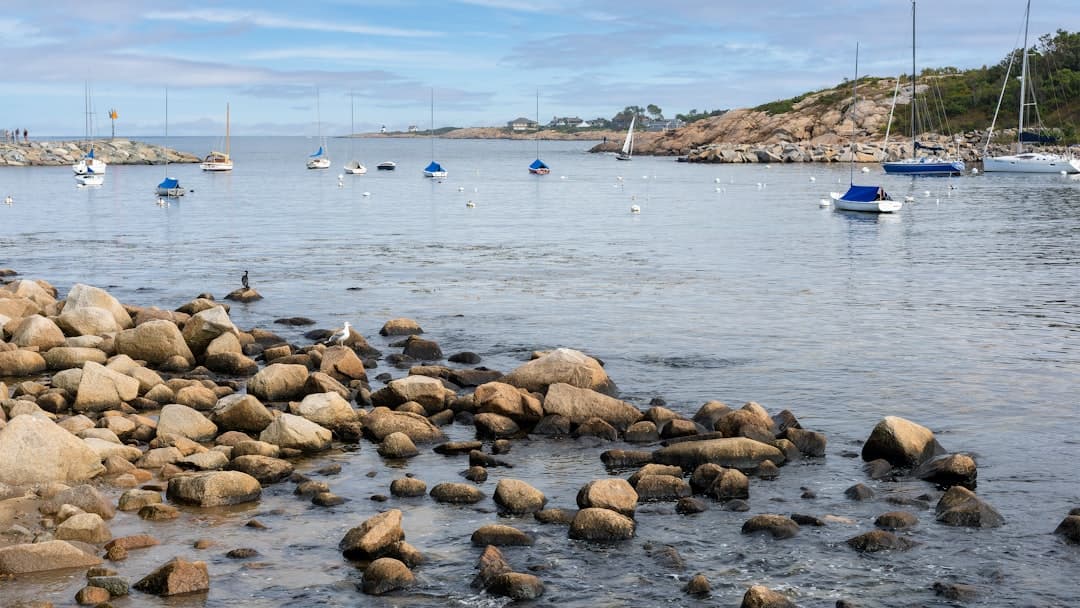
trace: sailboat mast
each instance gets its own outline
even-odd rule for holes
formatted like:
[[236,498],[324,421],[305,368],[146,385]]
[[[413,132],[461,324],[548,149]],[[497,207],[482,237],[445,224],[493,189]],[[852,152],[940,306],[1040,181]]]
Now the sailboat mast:
[[916,70],[916,18],[915,14],[916,0],[912,0],[912,91],[910,103],[911,123],[912,153],[912,158],[917,158],[916,137],[916,99],[916,81],[917,77]]
[[540,141],[539,134],[540,130],[539,115],[539,90],[537,90],[536,95],[536,133],[535,137],[536,141],[537,158],[539,159],[540,155],[540,149],[539,151]]
[[166,142],[164,149],[164,158],[165,176],[167,179],[168,167],[168,149],[167,145],[168,131],[168,90],[166,87],[165,92],[165,118],[164,135]]
[[431,92],[430,117],[430,128],[429,135],[431,151],[431,157],[434,162],[434,90],[432,87]]
[[853,185],[853,178],[855,158],[856,107],[857,105],[857,91],[859,42],[856,43],[856,51],[855,70],[853,82],[853,99],[851,111],[852,128],[851,137],[851,157],[849,177],[849,183]]
[[228,157],[230,153],[230,112],[229,103],[227,103],[226,122],[226,140],[225,153]]
[[1026,87],[1028,76],[1028,30],[1030,10],[1030,0],[1028,0],[1025,13],[1024,40],[1021,81],[1017,142],[1017,152],[1020,153],[1024,150],[1022,142],[1024,123],[1024,117],[1026,105]]

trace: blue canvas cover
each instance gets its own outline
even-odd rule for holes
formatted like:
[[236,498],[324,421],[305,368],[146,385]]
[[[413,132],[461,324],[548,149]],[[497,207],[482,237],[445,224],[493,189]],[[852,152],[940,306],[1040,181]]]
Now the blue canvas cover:
[[179,183],[177,179],[173,178],[165,178],[158,186],[159,188],[168,189],[174,189],[178,187]]
[[443,167],[438,163],[436,161],[432,161],[427,167],[425,167],[424,171],[433,173],[438,172],[444,171]]
[[870,202],[880,200],[888,200],[890,196],[879,186],[863,186],[851,185],[849,189],[841,198],[844,200],[854,202]]
[[92,159],[95,157],[94,152],[94,151],[91,147],[91,150],[87,153],[86,158],[88,158]]
[[313,154],[308,157],[312,158],[316,158],[321,156],[325,153],[322,146],[320,146],[317,151]]
[[533,169],[550,168],[541,160],[536,158],[528,168]]

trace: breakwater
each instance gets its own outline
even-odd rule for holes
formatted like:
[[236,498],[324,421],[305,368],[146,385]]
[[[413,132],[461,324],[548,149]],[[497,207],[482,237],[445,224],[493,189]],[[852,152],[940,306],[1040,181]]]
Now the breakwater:
[[111,165],[142,165],[163,164],[167,158],[169,163],[200,163],[200,158],[192,154],[171,149],[162,146],[124,139],[80,141],[33,141],[25,143],[0,143],[0,166],[61,166],[75,163],[93,148],[96,157]]

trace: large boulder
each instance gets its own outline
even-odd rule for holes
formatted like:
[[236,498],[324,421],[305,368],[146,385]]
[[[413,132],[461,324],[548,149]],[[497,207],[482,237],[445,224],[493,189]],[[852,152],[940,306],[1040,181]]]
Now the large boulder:
[[377,407],[363,418],[364,432],[373,439],[380,442],[387,436],[395,432],[401,432],[405,434],[415,443],[425,443],[439,440],[443,438],[443,434],[441,430],[425,417],[411,412],[400,412],[392,411],[384,407]]
[[602,508],[611,510],[633,518],[639,496],[627,480],[619,478],[609,478],[589,482],[579,490],[576,499],[578,505],[581,509],[594,508]]
[[173,322],[166,320],[153,320],[142,324],[135,328],[118,333],[115,340],[116,353],[128,355],[133,359],[146,361],[149,365],[160,366],[174,357],[180,357],[190,365],[194,364],[195,358],[178,328]]
[[102,289],[82,284],[75,284],[69,291],[62,310],[66,312],[87,307],[103,308],[112,314],[118,326],[122,329],[127,329],[133,327],[133,322],[128,312],[118,300]]
[[57,323],[67,336],[98,336],[106,334],[114,334],[120,331],[120,327],[112,313],[108,309],[92,306],[88,306],[80,308],[64,309],[57,319]]
[[424,333],[422,329],[415,320],[407,318],[396,318],[385,322],[379,333],[383,336],[395,336],[421,334]]
[[27,316],[13,328],[10,342],[20,347],[37,347],[41,353],[51,348],[64,345],[65,339],[63,332],[51,319],[37,315]]
[[389,592],[410,587],[414,582],[414,576],[407,566],[400,560],[390,557],[383,557],[372,561],[364,571],[362,578],[361,589],[365,594],[374,595],[382,595]]
[[562,383],[581,388],[587,388],[608,395],[616,395],[618,390],[615,384],[608,376],[598,361],[578,351],[565,348],[560,348],[524,364],[504,376],[501,381],[511,385],[523,388],[531,392],[546,392],[552,384]]
[[796,604],[785,596],[760,585],[754,585],[749,588],[743,596],[740,608],[796,608]]
[[760,514],[752,517],[742,524],[741,532],[744,534],[752,534],[762,532],[769,534],[773,539],[784,539],[793,537],[798,534],[800,527],[794,520],[786,516],[771,514]]
[[221,430],[255,433],[260,432],[273,421],[273,416],[270,412],[255,396],[249,394],[235,393],[219,399],[211,413],[211,419]]
[[446,388],[439,379],[420,375],[411,375],[404,378],[392,380],[383,388],[372,394],[371,398],[374,405],[393,408],[410,401],[416,402],[423,406],[430,415],[445,409],[447,401],[455,396],[454,392]]
[[0,467],[0,482],[15,485],[26,485],[53,481],[69,483],[88,480],[105,471],[98,454],[83,441],[49,420],[36,416],[15,416],[0,431],[0,463],[7,463]]
[[507,572],[494,577],[487,589],[491,595],[507,597],[513,600],[526,601],[535,600],[544,594],[544,586],[541,580],[536,576],[528,573]]
[[743,437],[734,437],[697,441],[688,441],[671,445],[653,452],[653,462],[680,466],[685,471],[693,471],[702,464],[711,463],[726,467],[748,470],[754,469],[764,461],[769,460],[776,464],[782,464],[785,460],[783,453],[771,445]]
[[502,382],[489,382],[475,388],[474,399],[477,413],[494,413],[520,421],[525,420],[538,421],[545,413],[539,400],[524,390]]
[[524,481],[505,478],[499,481],[495,489],[494,500],[504,511],[515,514],[527,514],[542,510],[548,501],[543,493]]
[[[227,469],[243,472],[255,478],[262,484],[269,484],[276,483],[292,475],[294,468],[290,462],[274,457],[256,454],[247,454],[238,456],[234,455],[233,460],[227,465]],[[261,442],[246,442],[253,444]]]
[[363,561],[373,560],[391,553],[395,551],[397,544],[404,540],[405,536],[401,525],[402,521],[402,512],[397,509],[392,509],[367,519],[360,525],[349,530],[339,542],[339,548],[346,558]]
[[625,431],[628,427],[642,418],[643,414],[636,408],[628,403],[587,388],[581,388],[565,383],[556,383],[547,387],[547,393],[543,405],[543,410],[546,415],[561,415],[575,424],[581,424],[593,418],[600,418],[620,431]]
[[301,402],[290,402],[289,410],[292,414],[303,417],[324,427],[332,429],[344,424],[354,422],[359,418],[358,413],[345,398],[334,392],[307,395]]
[[238,504],[260,500],[261,492],[260,482],[248,474],[238,471],[209,471],[186,475],[182,475],[171,478],[168,483],[167,496],[170,500],[202,507],[213,507]]
[[0,548],[0,575],[14,575],[70,568],[87,568],[101,564],[102,560],[94,554],[86,552],[71,543],[61,540],[52,540],[44,542],[13,545]]
[[45,371],[47,366],[45,359],[37,352],[23,349],[0,351],[0,376],[31,376]]
[[176,403],[164,405],[158,420],[157,430],[158,436],[167,434],[185,437],[194,441],[208,441],[214,438],[218,430],[217,426],[198,411],[190,407]]
[[77,541],[92,544],[99,544],[107,542],[112,537],[108,526],[100,515],[93,513],[80,513],[66,519],[57,527],[54,536],[57,540]]
[[137,380],[131,377],[117,372],[93,361],[87,361],[82,369],[82,374],[73,406],[76,411],[84,412],[91,411],[101,411],[119,408],[122,403],[131,401],[138,397],[140,384]]
[[45,308],[55,303],[55,289],[43,281],[38,280],[20,279],[12,282],[1,289],[11,295],[18,298],[24,298],[33,302],[39,306]]
[[60,370],[80,368],[88,361],[103,365],[107,362],[107,354],[98,348],[61,346],[51,349],[43,355],[49,370]]
[[629,540],[634,536],[635,528],[634,519],[605,508],[586,508],[578,511],[572,520],[568,534],[571,539],[595,541],[610,541]]
[[280,402],[301,397],[304,392],[304,386],[309,374],[308,368],[303,365],[295,364],[273,363],[259,371],[248,383],[247,391],[264,402]]
[[868,462],[878,459],[884,459],[894,466],[908,468],[915,467],[944,451],[931,430],[900,417],[887,416],[873,428],[870,436],[864,444],[861,453],[863,460]]
[[323,351],[319,371],[329,375],[337,381],[347,383],[354,379],[366,381],[367,377],[363,363],[353,349],[343,346],[332,346]]
[[134,584],[134,588],[145,593],[160,596],[168,596],[209,591],[209,576],[206,563],[201,561],[189,562],[178,557],[164,564]]
[[192,315],[185,323],[182,333],[184,339],[193,353],[197,356],[202,356],[211,342],[220,335],[227,333],[238,335],[239,331],[231,320],[226,309],[220,306],[215,306]]
[[997,510],[970,490],[962,486],[952,486],[940,499],[935,509],[937,520],[947,525],[962,527],[992,528],[1004,525],[1004,519]]
[[299,416],[285,413],[277,417],[260,433],[259,440],[276,445],[282,448],[292,448],[307,452],[316,452],[330,448],[332,437],[331,431],[317,424]]

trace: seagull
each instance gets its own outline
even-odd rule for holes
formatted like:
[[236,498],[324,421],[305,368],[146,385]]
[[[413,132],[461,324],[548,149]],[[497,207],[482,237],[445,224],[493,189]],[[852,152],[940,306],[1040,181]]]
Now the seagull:
[[246,269],[243,274],[241,279],[243,288],[248,290],[249,286],[249,279],[248,272]]
[[469,208],[473,208],[476,206],[474,202],[470,200],[468,202],[467,200],[466,207]]
[[13,205],[14,200],[12,196],[11,195],[7,195],[4,201],[5,204],[9,206]]
[[869,173],[870,171],[869,167],[862,167],[861,171],[864,173]]
[[630,212],[633,214],[640,214],[640,206],[636,205],[631,205]]
[[820,198],[822,199],[819,199],[819,206],[822,207],[828,207],[830,204],[829,200],[824,198]]
[[460,192],[464,192],[465,188],[463,187],[458,187],[458,191]]
[[336,342],[339,346],[344,344],[345,340],[351,335],[351,324],[346,320],[342,329],[336,332],[327,340],[327,344],[334,343]]
[[814,176],[810,176],[809,179],[809,180],[811,183],[816,181],[816,178]]

